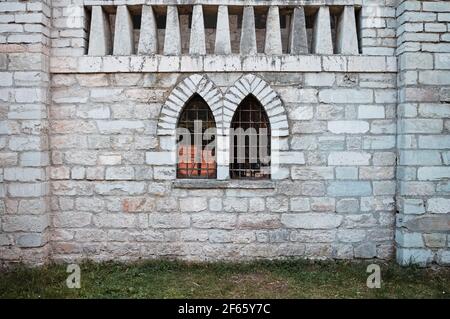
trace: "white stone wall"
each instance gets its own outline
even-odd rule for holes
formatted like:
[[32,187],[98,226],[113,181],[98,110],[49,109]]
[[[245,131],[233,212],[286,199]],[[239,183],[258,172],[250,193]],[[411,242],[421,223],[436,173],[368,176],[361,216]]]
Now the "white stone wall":
[[[134,11],[146,1],[54,0],[36,0],[0,2],[0,261],[39,264],[49,260],[70,261],[85,258],[96,260],[131,260],[142,258],[174,257],[190,260],[236,260],[295,257],[326,259],[393,258],[395,250],[400,264],[449,264],[450,180],[449,59],[449,3],[444,1],[353,0],[317,1],[314,5],[361,6],[359,41],[361,54],[239,55],[241,31],[232,12],[230,18],[232,54],[220,56],[211,55],[215,40],[214,30],[205,30],[206,55],[189,56],[190,46],[187,15],[182,12],[180,18],[182,55],[163,55],[87,56],[90,21],[88,6],[102,5],[113,13],[117,5],[133,5]],[[175,89],[190,95],[182,83],[188,79],[201,79],[207,84],[197,86],[209,102],[220,125],[219,151],[226,159],[227,127],[236,102],[229,94],[235,88],[256,81],[264,84],[265,96],[260,98],[278,132],[272,140],[278,145],[279,166],[269,181],[232,181],[228,179],[226,161],[219,162],[218,181],[196,182],[176,180],[173,159],[173,136],[165,124],[177,121],[173,113],[163,111]],[[248,5],[312,5],[307,1],[248,1]],[[256,34],[258,54],[265,50],[265,30],[257,29]],[[158,30],[159,53],[164,53],[164,30]],[[283,53],[287,53],[288,31],[281,29]],[[151,4],[176,5],[178,0],[151,0]],[[272,38],[271,50],[279,53],[278,38]],[[243,4],[237,0],[228,0],[227,4],[239,8]],[[205,0],[198,3],[218,5],[225,1]],[[134,30],[136,47],[139,31]]]
[[398,261],[402,264],[415,263],[425,265],[434,262],[450,265],[450,163],[449,159],[450,149],[450,71],[450,39],[449,35],[450,15],[450,2],[444,1],[433,2],[403,1],[397,9],[398,35],[399,86],[398,131],[399,166],[397,171],[398,181],[398,210],[396,240]]
[[[194,260],[272,258],[291,256],[318,258],[392,258],[393,248],[395,201],[395,73],[272,73],[255,73],[266,82],[280,95],[289,123],[289,136],[280,138],[280,149],[293,155],[281,167],[280,179],[269,182],[248,182],[187,184],[175,181],[175,167],[165,155],[173,145],[170,137],[156,135],[160,110],[174,86],[191,74],[177,73],[151,74],[133,73],[111,74],[54,74],[52,81],[51,129],[50,133],[53,224],[53,259],[68,260],[86,257],[94,259],[129,259],[171,256]],[[211,72],[206,75],[223,93],[241,77],[242,73]]]
[[[206,0],[197,2],[209,7],[204,16],[213,17],[217,15],[216,5],[225,4],[230,5],[229,14],[229,24],[232,53],[239,53],[239,49],[242,29],[240,21],[242,17],[244,5],[250,5],[255,7],[255,14],[264,18],[267,17],[269,5],[281,7],[280,15],[286,19],[286,23],[281,29],[282,48],[284,53],[288,53],[289,32],[292,9],[296,6],[307,6],[306,14],[312,21],[319,7],[325,5],[334,5],[334,9],[330,11],[332,20],[337,20],[332,23],[332,32],[333,42],[336,42],[336,31],[339,17],[344,5],[354,5],[358,12],[359,40],[360,49],[363,54],[372,56],[381,55],[394,55],[396,46],[396,29],[395,8],[398,0],[342,0],[300,1],[296,0],[288,1],[230,1],[223,1]],[[52,38],[52,56],[81,56],[87,53],[91,13],[91,7],[102,5],[108,14],[112,40],[114,35],[117,5],[129,4],[131,13],[134,17],[142,14],[141,4],[156,5],[156,15],[167,15],[166,6],[179,3],[175,1],[148,1],[142,0],[124,1],[92,0],[83,1],[73,0],[54,0],[52,4],[53,25]],[[179,13],[179,19],[182,54],[189,54],[189,48],[191,27],[189,23],[189,17],[192,13],[192,8],[184,7]],[[207,26],[205,30],[205,45],[207,54],[213,54],[216,36],[216,29]],[[258,53],[264,53],[265,45],[266,29],[259,27],[255,30],[257,49]],[[165,28],[159,27],[157,31],[158,41],[158,53],[163,55],[164,49]],[[312,48],[313,36],[313,25],[308,25],[307,33],[309,52],[313,52]],[[140,29],[134,28],[134,52],[137,52]],[[283,10],[288,6],[290,10]]]
[[50,1],[9,1],[0,3],[0,262],[15,262],[20,261],[32,264],[39,264],[46,261],[49,252],[50,220],[48,169],[50,163],[47,138],[48,126],[49,84],[50,80],[49,67],[50,26],[51,13],[49,5]]

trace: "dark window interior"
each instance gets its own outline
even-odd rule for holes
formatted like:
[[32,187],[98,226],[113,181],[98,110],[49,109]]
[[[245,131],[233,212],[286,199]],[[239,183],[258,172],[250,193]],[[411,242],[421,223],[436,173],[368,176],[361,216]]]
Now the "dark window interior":
[[[249,95],[239,105],[232,119],[231,128],[235,130],[241,128],[245,131],[250,128],[255,129],[256,135],[251,138],[249,134],[245,136],[245,143],[238,143],[238,137],[235,133],[231,137],[233,144],[230,148],[231,155],[230,170],[230,177],[234,179],[270,179],[270,161],[266,162],[262,160],[261,155],[265,155],[270,156],[270,125],[268,117],[262,106],[254,96]],[[260,144],[261,140],[261,136],[264,132],[260,129],[265,129],[267,136],[267,142],[265,146]],[[250,160],[250,156],[251,152],[257,156],[256,160]],[[266,147],[266,150],[261,150],[260,147]]]

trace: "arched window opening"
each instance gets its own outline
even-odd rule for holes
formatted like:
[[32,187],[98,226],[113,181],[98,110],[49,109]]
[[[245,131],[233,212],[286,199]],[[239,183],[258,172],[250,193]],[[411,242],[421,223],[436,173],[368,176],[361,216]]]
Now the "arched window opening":
[[270,179],[270,157],[271,147],[270,142],[271,138],[270,125],[268,116],[261,104],[253,95],[248,95],[240,104],[236,110],[231,122],[230,143],[230,177],[233,179]]
[[216,178],[216,168],[217,166],[215,157],[216,151],[216,125],[213,114],[208,105],[197,93],[185,105],[180,115],[177,126],[177,178],[200,178],[211,179]]

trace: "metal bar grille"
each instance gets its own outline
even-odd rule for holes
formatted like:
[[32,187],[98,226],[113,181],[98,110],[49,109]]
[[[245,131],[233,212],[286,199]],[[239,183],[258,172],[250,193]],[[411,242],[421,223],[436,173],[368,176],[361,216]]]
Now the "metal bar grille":
[[[268,117],[264,109],[256,98],[251,95],[244,99],[238,107],[233,117],[231,126],[233,134],[230,140],[232,144],[230,148],[231,150],[230,177],[234,179],[270,179],[270,161],[266,162],[262,160],[261,155],[264,153],[270,157],[270,125]],[[245,132],[245,136],[239,144],[239,137],[237,133],[237,129],[241,129]],[[260,145],[262,134],[266,134],[267,137],[265,145]],[[256,154],[256,158],[251,158],[251,154]],[[264,146],[266,150],[259,149]]]
[[[177,167],[177,178],[187,178],[191,179],[195,178],[210,179],[216,178],[216,162],[215,158],[216,140],[216,124],[212,113],[206,102],[198,95],[194,95],[185,106],[180,116],[177,127],[189,130],[190,136],[190,141],[182,141],[183,137],[177,134],[177,152],[178,156]],[[195,121],[201,121],[201,130],[195,133]],[[214,133],[207,137],[204,135],[206,130],[210,131],[211,128]],[[201,141],[200,145],[195,145],[196,140]]]

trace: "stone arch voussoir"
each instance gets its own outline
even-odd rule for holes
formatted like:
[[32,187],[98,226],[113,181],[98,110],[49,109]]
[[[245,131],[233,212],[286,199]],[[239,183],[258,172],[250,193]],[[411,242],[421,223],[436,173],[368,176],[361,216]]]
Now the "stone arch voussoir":
[[229,129],[231,125],[232,118],[237,108],[244,98],[251,94],[259,101],[265,110],[269,118],[272,136],[288,136],[289,130],[287,115],[283,104],[279,96],[264,79],[252,74],[246,74],[237,80],[227,91],[224,96],[222,125],[225,135],[228,135]]
[[176,126],[180,114],[187,101],[195,94],[199,94],[203,98],[210,108],[214,116],[215,121],[218,134],[221,134],[223,125],[222,114],[223,97],[220,89],[216,87],[214,83],[205,75],[193,74],[177,84],[168,97],[161,110],[158,122],[158,135],[175,135]]

